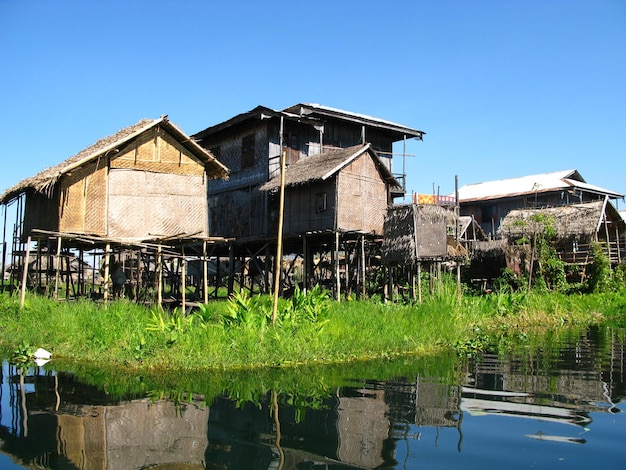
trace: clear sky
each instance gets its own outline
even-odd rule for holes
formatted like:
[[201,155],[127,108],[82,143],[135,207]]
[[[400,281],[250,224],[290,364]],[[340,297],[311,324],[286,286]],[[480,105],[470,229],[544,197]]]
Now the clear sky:
[[[189,135],[260,105],[278,110],[300,102],[316,103],[397,122],[426,132],[423,142],[409,141],[407,152],[416,155],[407,160],[407,191],[430,193],[434,187],[442,194],[453,192],[455,174],[461,185],[517,176],[577,168],[587,182],[626,194],[626,0],[333,0],[303,1],[81,0],[0,0],[0,160],[0,191],[75,154],[94,142],[142,119],[166,115]],[[402,161],[396,161],[394,171],[401,171]]]

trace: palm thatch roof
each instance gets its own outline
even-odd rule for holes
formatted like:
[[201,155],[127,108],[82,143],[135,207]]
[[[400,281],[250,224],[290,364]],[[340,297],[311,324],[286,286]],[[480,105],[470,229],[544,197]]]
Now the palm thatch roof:
[[[285,174],[285,186],[293,186],[309,184],[315,181],[325,181],[332,177],[342,169],[358,158],[365,154],[369,154],[377,166],[383,180],[393,186],[400,186],[398,182],[389,170],[382,162],[369,143],[345,148],[335,149],[301,159],[287,168]],[[279,189],[281,179],[278,175],[260,187],[262,191],[274,191]]]
[[228,169],[221,163],[207,150],[200,146],[175,125],[168,120],[167,115],[157,119],[143,119],[131,126],[124,128],[112,135],[103,138],[69,158],[60,163],[23,180],[0,195],[0,203],[5,204],[29,188],[39,192],[50,194],[52,189],[60,177],[88,162],[108,155],[122,145],[152,128],[160,126],[176,138],[179,143],[189,151],[204,164],[209,178],[219,178],[228,176]]
[[511,211],[502,221],[500,230],[504,236],[515,239],[530,235],[542,233],[549,223],[553,226],[557,237],[562,239],[574,236],[582,236],[590,238],[598,232],[605,218],[617,226],[619,233],[624,233],[626,229],[626,224],[612,204],[606,199],[582,204],[569,205],[538,209],[520,209]]

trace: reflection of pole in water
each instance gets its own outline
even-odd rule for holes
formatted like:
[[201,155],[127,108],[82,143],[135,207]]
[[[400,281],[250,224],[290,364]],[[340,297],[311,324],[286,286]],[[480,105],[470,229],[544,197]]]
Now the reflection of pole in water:
[[19,368],[18,371],[19,375],[20,395],[22,415],[23,438],[28,436],[28,418],[26,405],[26,401],[25,386],[24,379],[23,368]]
[[284,452],[281,447],[280,440],[281,442],[281,432],[278,407],[277,395],[276,391],[272,391],[273,411],[274,420],[276,429],[276,439],[275,444],[278,450],[280,459],[279,463],[278,470],[282,470],[285,462]]

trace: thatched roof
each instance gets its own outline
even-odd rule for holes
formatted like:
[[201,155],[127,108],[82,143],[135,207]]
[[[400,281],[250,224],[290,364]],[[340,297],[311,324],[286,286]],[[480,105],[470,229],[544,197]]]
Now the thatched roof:
[[157,119],[144,119],[131,126],[125,128],[112,135],[101,139],[92,145],[60,163],[23,180],[0,195],[0,203],[6,203],[30,188],[39,192],[48,193],[54,186],[61,176],[92,160],[105,156],[112,151],[148,130],[158,126],[163,128],[205,165],[208,178],[219,178],[228,176],[228,169],[222,164],[207,150],[200,146],[175,125],[168,120],[167,115]]
[[[573,236],[583,236],[590,237],[598,231],[605,217],[617,226],[620,233],[626,232],[626,224],[612,204],[606,199],[583,204],[569,205],[538,209],[520,209],[511,211],[502,221],[500,229],[503,235],[509,238],[516,238],[541,233],[549,222],[553,224],[557,238],[565,238]],[[537,215],[547,216],[547,222],[544,217],[537,217]]]
[[[332,177],[342,169],[355,160],[363,155],[368,154],[373,160],[377,166],[382,178],[391,185],[394,186],[399,184],[388,169],[381,161],[375,151],[371,148],[370,144],[365,144],[346,148],[329,150],[320,154],[312,155],[306,158],[302,158],[287,168],[285,174],[285,186],[294,186],[308,184],[315,181],[324,181]],[[273,191],[280,188],[280,174],[261,186],[260,190],[267,191]]]

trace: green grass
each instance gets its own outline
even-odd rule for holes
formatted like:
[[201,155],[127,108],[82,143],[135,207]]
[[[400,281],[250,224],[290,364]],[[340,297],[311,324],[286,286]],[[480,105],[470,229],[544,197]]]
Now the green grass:
[[0,294],[0,348],[9,356],[13,351],[42,347],[52,352],[55,362],[69,365],[82,363],[135,370],[238,370],[268,367],[343,363],[409,355],[429,355],[443,351],[470,354],[495,344],[506,345],[518,344],[533,335],[607,322],[615,326],[624,326],[626,317],[626,290],[618,293],[578,295],[521,293],[456,297],[452,288],[439,295],[426,297],[422,304],[387,304],[370,301],[331,302],[320,290],[306,296],[298,292],[293,300],[281,300],[277,325],[271,325],[271,298],[239,296],[231,302],[217,301],[209,303],[196,313],[163,312],[155,308],[147,308],[122,300],[111,303],[107,308],[88,301],[58,302],[42,297],[28,295],[24,309],[19,309],[19,298]]

